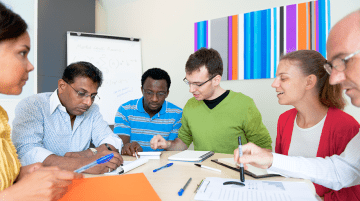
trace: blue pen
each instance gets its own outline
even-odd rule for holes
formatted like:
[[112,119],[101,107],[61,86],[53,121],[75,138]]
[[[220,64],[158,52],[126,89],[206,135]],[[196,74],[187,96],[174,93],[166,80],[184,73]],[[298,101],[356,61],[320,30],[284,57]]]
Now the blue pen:
[[152,171],[155,172],[156,172],[164,168],[165,168],[169,167],[173,165],[173,163],[168,163],[170,164],[167,164],[161,167],[154,170]]
[[105,163],[109,161],[113,158],[114,154],[113,153],[109,154],[100,158],[93,162],[78,169],[73,172],[80,173],[86,170],[99,164],[101,164]]
[[180,189],[178,193],[179,196],[182,196],[183,193],[191,181],[192,179],[191,176],[183,188]]

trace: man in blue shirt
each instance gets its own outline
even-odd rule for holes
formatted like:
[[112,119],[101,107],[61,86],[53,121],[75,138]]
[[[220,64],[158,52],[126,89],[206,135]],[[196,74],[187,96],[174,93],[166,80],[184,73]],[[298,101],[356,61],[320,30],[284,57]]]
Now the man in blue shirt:
[[[143,97],[139,99],[132,100],[120,106],[116,114],[115,119],[114,133],[119,135],[119,137],[123,140],[124,146],[121,153],[134,156],[135,151],[154,151],[154,150],[150,148],[150,141],[153,136],[160,135],[167,140],[174,140],[178,134],[178,130],[181,126],[182,109],[169,102],[165,101],[168,95],[171,82],[170,78],[167,72],[158,68],[153,68],[146,71],[142,76],[141,82],[142,86],[141,89]],[[156,151],[161,151],[164,149],[157,149]]]
[[[102,82],[102,72],[90,63],[86,62],[78,62],[69,65],[65,70],[62,77],[58,82],[58,89],[53,92],[36,94],[22,100],[16,107],[12,138],[22,165],[28,165],[38,162],[42,162],[44,166],[58,166],[59,168],[72,171],[90,163],[101,157],[114,152],[114,157],[107,163],[95,166],[84,172],[96,174],[112,171],[120,166],[123,160],[118,152],[122,147],[122,142],[120,138],[113,133],[99,112],[99,107],[93,103],[97,95],[97,91]],[[97,148],[88,149],[90,145],[91,141]]]

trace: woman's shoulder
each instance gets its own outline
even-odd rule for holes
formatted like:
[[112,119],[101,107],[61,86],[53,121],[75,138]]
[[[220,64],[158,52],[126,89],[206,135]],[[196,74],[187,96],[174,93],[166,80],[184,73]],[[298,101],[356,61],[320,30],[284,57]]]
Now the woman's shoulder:
[[346,124],[350,124],[350,123],[354,124],[359,125],[359,124],[354,117],[347,113],[337,108],[331,107],[330,107],[328,111],[327,118],[328,118],[333,121],[334,121],[334,123],[343,125]]

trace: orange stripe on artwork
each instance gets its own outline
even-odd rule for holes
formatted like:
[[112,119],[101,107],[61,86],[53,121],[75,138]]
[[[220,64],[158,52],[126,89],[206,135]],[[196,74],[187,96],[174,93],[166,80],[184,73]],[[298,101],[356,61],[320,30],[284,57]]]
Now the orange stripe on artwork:
[[301,50],[306,49],[306,13],[306,3],[301,3],[299,4],[298,5],[298,50]]
[[234,15],[233,17],[232,15],[232,28],[233,32],[232,37],[232,53],[233,53],[232,57],[233,61],[232,66],[232,80],[237,80],[238,78],[238,15]]

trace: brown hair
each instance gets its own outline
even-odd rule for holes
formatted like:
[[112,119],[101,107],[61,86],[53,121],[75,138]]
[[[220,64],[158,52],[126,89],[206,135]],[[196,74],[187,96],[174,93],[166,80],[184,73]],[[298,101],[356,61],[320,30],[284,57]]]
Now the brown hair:
[[186,63],[185,69],[186,73],[191,73],[203,66],[205,66],[207,69],[210,77],[218,75],[222,76],[223,72],[223,63],[220,54],[214,49],[210,48],[210,49],[205,48],[201,48],[194,53],[190,55]]
[[15,13],[11,10],[6,7],[1,3],[0,4],[0,43],[4,40],[13,39],[17,38],[26,32],[27,28],[27,24],[26,23],[19,15]]
[[303,74],[307,76],[312,74],[317,77],[316,89],[317,87],[319,94],[319,99],[322,104],[328,107],[335,107],[339,109],[344,109],[346,103],[341,90],[341,86],[339,84],[335,85],[330,85],[329,80],[330,76],[324,68],[324,64],[326,63],[326,59],[318,52],[313,50],[298,50],[300,51],[295,51],[287,54],[281,57],[280,60],[285,60],[297,62]]

